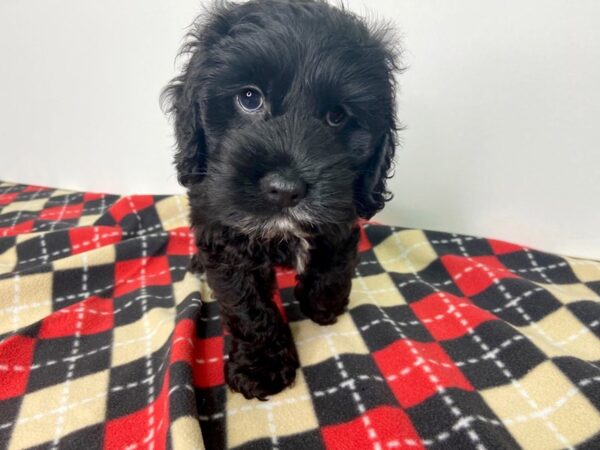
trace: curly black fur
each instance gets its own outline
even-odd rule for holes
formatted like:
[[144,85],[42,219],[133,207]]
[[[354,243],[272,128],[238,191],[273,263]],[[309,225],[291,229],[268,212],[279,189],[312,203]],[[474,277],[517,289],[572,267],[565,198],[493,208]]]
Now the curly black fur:
[[[394,104],[396,52],[386,26],[369,26],[362,18],[320,0],[252,0],[244,4],[221,2],[195,23],[183,52],[190,57],[182,73],[166,87],[163,97],[174,117],[177,148],[175,160],[179,181],[187,187],[191,208],[191,220],[199,251],[191,263],[192,270],[205,271],[233,340],[225,375],[229,386],[249,398],[263,399],[293,383],[299,362],[289,329],[272,301],[275,264],[295,266],[298,272],[295,294],[305,315],[320,324],[332,324],[348,303],[352,276],[357,263],[358,217],[371,218],[391,196],[385,187],[394,155],[396,128]],[[298,204],[282,206],[273,203],[265,193],[264,180],[274,172],[300,181],[305,188]],[[265,95],[262,110],[249,114],[236,103],[237,96],[251,85]],[[342,125],[334,128],[326,119],[328,112],[341,107],[348,117]]]

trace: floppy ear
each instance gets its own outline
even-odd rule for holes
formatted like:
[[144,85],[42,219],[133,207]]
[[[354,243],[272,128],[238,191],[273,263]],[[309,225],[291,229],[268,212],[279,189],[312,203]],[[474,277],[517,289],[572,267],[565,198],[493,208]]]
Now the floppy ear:
[[201,98],[204,80],[208,77],[206,59],[210,48],[228,33],[231,26],[237,19],[231,15],[235,12],[236,3],[221,1],[214,1],[212,5],[206,8],[205,12],[197,17],[191,26],[191,30],[187,35],[187,41],[180,50],[178,56],[189,55],[189,59],[183,69],[182,74],[175,78],[166,86],[161,95],[161,102],[164,109],[174,117],[174,124],[177,149],[174,160],[180,184],[187,187],[202,181],[206,174],[207,154],[207,146],[205,134],[202,124]]
[[201,181],[205,175],[207,151],[204,133],[200,120],[200,106],[195,93],[196,89],[191,85],[194,81],[191,73],[192,67],[191,60],[182,74],[171,81],[161,94],[161,101],[165,110],[174,117],[174,127],[176,142],[176,151],[174,159],[179,183],[186,187]]
[[201,70],[204,50],[199,30],[195,29],[188,35],[189,40],[179,52],[179,56],[189,53],[190,57],[180,76],[175,77],[163,90],[160,97],[163,109],[174,118],[176,148],[174,164],[177,170],[177,178],[180,184],[187,187],[202,181],[206,172],[206,164],[207,150],[205,137],[200,117],[200,106]]
[[386,188],[386,181],[390,177],[389,172],[392,165],[395,152],[395,130],[392,128],[382,136],[375,148],[373,155],[360,169],[361,174],[356,183],[355,188],[355,204],[358,216],[368,220],[384,207],[385,202],[390,200],[393,196]]

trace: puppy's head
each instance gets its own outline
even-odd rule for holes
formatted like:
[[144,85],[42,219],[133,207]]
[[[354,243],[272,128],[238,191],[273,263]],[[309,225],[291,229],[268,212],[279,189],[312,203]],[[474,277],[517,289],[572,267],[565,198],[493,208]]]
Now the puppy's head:
[[386,189],[386,179],[394,155],[395,135],[394,85],[395,53],[384,27],[373,28],[349,12],[335,8],[323,1],[252,0],[246,3],[220,3],[196,24],[183,51],[189,54],[189,59],[181,75],[174,79],[164,91],[164,98],[174,116],[177,151],[175,159],[179,181],[187,187],[192,198],[202,198],[203,214],[222,223],[248,231],[264,231],[274,227],[314,226],[352,222],[357,216],[369,218],[382,208],[391,195]]

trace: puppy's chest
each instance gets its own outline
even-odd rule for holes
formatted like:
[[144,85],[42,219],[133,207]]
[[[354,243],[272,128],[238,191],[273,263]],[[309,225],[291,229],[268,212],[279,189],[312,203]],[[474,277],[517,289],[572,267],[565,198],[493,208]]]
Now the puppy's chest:
[[297,273],[304,273],[309,263],[311,245],[308,240],[302,237],[293,237],[283,241],[273,241],[268,244],[268,250],[269,257],[273,264],[296,268]]

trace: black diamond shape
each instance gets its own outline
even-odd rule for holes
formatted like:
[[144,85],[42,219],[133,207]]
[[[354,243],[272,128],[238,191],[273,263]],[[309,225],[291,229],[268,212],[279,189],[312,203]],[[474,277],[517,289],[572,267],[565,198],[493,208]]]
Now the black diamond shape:
[[440,344],[476,389],[483,389],[491,387],[504,385],[510,382],[505,372],[509,371],[513,378],[520,378],[539,364],[547,359],[546,355],[522,335],[518,333],[509,325],[501,321],[484,322],[476,328],[476,336],[467,335],[451,340],[442,341]]
[[371,245],[375,247],[392,235],[395,231],[400,229],[392,227],[380,225],[373,224],[369,224],[364,226],[364,230]]
[[343,377],[335,359],[330,358],[320,363],[302,369],[310,389],[319,424],[323,426],[349,421],[361,415],[357,402],[354,398],[355,393],[359,395],[363,407],[367,410],[383,405],[399,406],[394,396],[381,374],[378,368],[370,355],[343,354],[339,357],[348,376]]
[[562,307],[562,303],[555,298],[552,294],[529,282],[521,279],[504,279],[500,282],[510,296],[510,301],[505,295],[501,294],[495,286],[487,289],[471,298],[476,305],[481,308],[491,312],[500,318],[508,322],[517,326],[524,326],[528,325],[533,321],[539,321],[553,312]]
[[[426,448],[457,449],[477,448],[469,435],[466,427],[455,429],[461,419],[468,422],[472,431],[478,438],[484,448],[496,449],[501,448],[513,449],[520,448],[506,428],[501,425],[497,417],[477,392],[471,392],[450,388],[445,391],[446,401],[439,392],[419,404],[409,408],[407,412],[414,426],[422,439],[428,444]],[[457,408],[461,414],[459,418],[451,412],[451,407]],[[451,406],[447,404],[449,398]],[[481,420],[480,416],[488,420]]]
[[531,250],[527,251],[529,252],[521,251],[503,255],[499,255],[498,258],[504,265],[521,277],[538,283],[567,284],[578,283],[579,281],[566,261],[558,256]]
[[154,387],[153,394],[155,400],[159,395],[164,381],[167,368],[166,360],[170,343],[168,340],[163,346],[152,354],[150,358],[151,376],[147,371],[147,359],[143,357],[122,365],[110,368],[109,392],[107,410],[107,420],[127,415],[143,409],[147,406],[150,399],[150,386]]
[[96,296],[104,298],[112,298],[114,289],[114,265],[110,264],[94,266],[88,266],[86,280],[87,288],[84,292],[84,270],[81,268],[68,269],[55,271],[53,275],[53,294],[54,310],[60,309],[78,302],[84,299],[85,295]]
[[418,319],[409,306],[405,305],[401,305],[392,307],[386,307],[381,310],[374,305],[368,304],[353,308],[350,313],[366,344],[371,352],[385,348],[399,339],[405,338],[421,342],[431,342],[434,340],[428,331]]
[[[33,362],[28,384],[28,392],[63,383],[67,376],[69,369],[73,369],[72,379],[99,372],[110,367],[112,336],[112,330],[107,332],[80,336],[76,354],[72,352],[76,338],[75,336],[71,336],[49,339],[39,339],[35,347]],[[71,365],[75,361],[74,367]]]
[[174,306],[174,301],[172,287],[169,285],[165,286],[157,285],[155,286],[148,286],[144,293],[140,290],[136,290],[129,292],[114,299],[115,321],[115,326],[122,326],[140,320],[145,313],[154,308],[170,308]]
[[492,255],[493,253],[491,246],[486,239],[475,237],[459,235],[454,235],[447,233],[431,231],[425,231],[425,235],[436,252],[439,256],[448,255],[454,255],[469,256],[473,257],[477,256]]
[[599,369],[598,365],[573,357],[556,357],[551,360],[561,371],[579,390],[590,402],[594,407],[600,411],[600,383],[595,379],[598,375]]
[[373,250],[370,250],[360,253],[359,258],[359,262],[356,268],[356,272],[355,276],[360,276],[365,277],[379,274],[384,273],[384,269],[379,262]]

